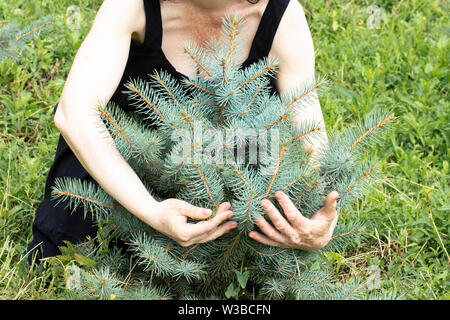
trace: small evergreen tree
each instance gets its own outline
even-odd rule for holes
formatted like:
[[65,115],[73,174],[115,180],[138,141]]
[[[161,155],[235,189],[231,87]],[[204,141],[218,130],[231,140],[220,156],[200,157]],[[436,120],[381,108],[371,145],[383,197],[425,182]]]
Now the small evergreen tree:
[[[82,205],[86,212],[94,212],[101,231],[108,231],[126,242],[135,265],[131,271],[126,268],[129,264],[126,254],[118,249],[84,247],[85,258],[78,283],[70,293],[74,298],[145,298],[210,298],[239,297],[249,281],[259,288],[259,298],[328,299],[354,297],[362,286],[359,282],[351,282],[345,288],[334,282],[325,267],[312,267],[318,256],[318,252],[270,247],[250,239],[246,234],[255,228],[253,218],[258,214],[264,216],[260,202],[264,197],[273,201],[276,190],[283,190],[307,218],[322,207],[326,195],[333,190],[339,191],[338,210],[349,207],[352,202],[363,194],[376,170],[375,164],[360,163],[361,154],[380,137],[381,130],[394,118],[380,111],[369,113],[361,123],[340,133],[330,135],[328,147],[322,149],[316,164],[300,144],[319,132],[321,124],[310,122],[296,127],[291,119],[314,99],[325,81],[312,79],[283,96],[270,93],[269,78],[276,73],[276,60],[264,59],[241,71],[236,59],[243,20],[235,15],[223,19],[223,40],[210,42],[206,50],[190,43],[184,51],[201,71],[200,76],[179,83],[165,72],[155,72],[149,80],[133,79],[127,83],[128,94],[136,111],[130,115],[112,103],[100,105],[99,113],[120,152],[143,181],[152,195],[181,199],[198,206],[216,209],[221,202],[230,201],[238,228],[211,242],[184,247],[147,225],[128,212],[102,189],[92,184],[69,178],[58,179],[51,194],[60,201],[66,201],[72,209]],[[351,226],[341,224],[337,226],[331,241],[324,250],[337,250],[352,242],[362,226],[356,223]],[[156,127],[147,126],[150,120]]]

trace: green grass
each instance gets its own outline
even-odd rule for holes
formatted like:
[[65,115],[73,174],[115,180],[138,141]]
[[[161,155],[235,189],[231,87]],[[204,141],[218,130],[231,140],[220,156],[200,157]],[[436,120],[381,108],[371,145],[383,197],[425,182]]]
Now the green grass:
[[[395,289],[405,299],[449,299],[449,256],[448,141],[449,137],[448,68],[448,4],[444,1],[431,0],[391,1],[303,1],[315,45],[317,73],[328,76],[331,81],[330,88],[320,99],[329,131],[339,129],[373,108],[382,107],[393,111],[397,118],[393,129],[383,145],[372,151],[382,162],[383,178],[364,199],[356,203],[352,210],[341,214],[341,218],[371,222],[366,231],[366,241],[339,254],[327,254],[324,259],[336,269],[336,275],[344,279],[354,275],[366,280],[368,267],[373,266],[380,268],[381,288],[388,290]],[[53,107],[57,102],[75,54],[90,26],[101,1],[62,0],[58,1],[43,0],[38,2],[20,0],[0,3],[0,20],[16,21],[23,26],[51,14],[55,20],[52,30],[28,42],[28,49],[15,60],[2,60],[0,64],[0,299],[57,299],[63,297],[64,281],[61,268],[41,269],[29,268],[22,255],[31,237],[31,225],[35,211],[43,196],[45,179],[52,163],[59,134],[53,123]],[[80,32],[71,32],[65,24],[67,6],[77,4],[81,9],[82,18]],[[375,3],[381,10],[380,28],[369,28],[367,7]]]

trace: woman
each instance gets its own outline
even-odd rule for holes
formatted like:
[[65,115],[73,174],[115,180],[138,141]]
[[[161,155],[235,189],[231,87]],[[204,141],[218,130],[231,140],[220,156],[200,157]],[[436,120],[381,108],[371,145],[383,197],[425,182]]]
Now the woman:
[[[236,227],[236,222],[227,221],[233,214],[229,203],[222,203],[215,217],[209,220],[210,210],[193,206],[185,201],[170,199],[158,202],[148,192],[136,174],[118,152],[102,121],[94,111],[98,101],[113,101],[124,108],[128,107],[123,85],[129,78],[144,77],[156,70],[165,70],[178,79],[195,74],[196,70],[181,54],[183,44],[189,42],[204,43],[212,38],[220,36],[222,18],[227,14],[236,13],[246,20],[242,44],[242,68],[268,55],[275,56],[279,61],[279,71],[272,85],[273,90],[283,93],[296,86],[300,81],[311,78],[314,74],[314,51],[312,41],[302,7],[296,0],[194,0],[163,1],[155,0],[105,0],[98,12],[93,25],[76,56],[55,111],[54,123],[61,133],[53,165],[47,179],[44,199],[38,208],[33,226],[33,240],[28,247],[29,252],[38,247],[39,258],[57,255],[64,239],[73,242],[82,241],[87,236],[95,236],[96,230],[89,215],[85,220],[81,211],[70,214],[64,203],[56,205],[49,196],[55,177],[73,177],[97,183],[130,212],[146,223],[184,246],[211,241]],[[255,220],[261,232],[251,231],[248,236],[266,245],[314,250],[322,247],[329,242],[337,220],[336,206],[337,192],[330,193],[325,200],[325,206],[309,219],[305,218],[283,192],[276,192],[276,198],[284,212],[284,217],[269,200],[263,200],[262,205],[272,224],[262,217]],[[294,121],[300,123],[311,119],[324,120],[318,100]],[[318,139],[307,146],[314,153],[321,147]],[[203,221],[194,224],[187,222],[187,217]]]

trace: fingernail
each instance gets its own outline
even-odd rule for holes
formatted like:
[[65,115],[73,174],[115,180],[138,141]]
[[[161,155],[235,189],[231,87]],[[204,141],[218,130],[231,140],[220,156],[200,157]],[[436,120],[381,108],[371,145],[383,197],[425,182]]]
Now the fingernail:
[[227,215],[227,219],[229,219],[229,218],[233,217],[234,213],[232,212],[231,212]]
[[233,224],[230,226],[230,229],[233,229],[237,227],[237,223]]
[[213,212],[212,211],[211,209],[204,209],[204,211],[203,211],[205,215],[209,215]]

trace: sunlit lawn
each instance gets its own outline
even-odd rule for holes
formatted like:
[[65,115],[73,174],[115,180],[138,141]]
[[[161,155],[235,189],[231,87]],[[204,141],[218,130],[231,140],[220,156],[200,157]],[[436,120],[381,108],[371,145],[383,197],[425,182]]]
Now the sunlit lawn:
[[[448,4],[443,1],[302,1],[309,22],[315,45],[317,74],[326,75],[331,80],[329,90],[320,98],[329,131],[338,129],[375,107],[382,107],[393,111],[398,119],[384,145],[372,151],[382,162],[383,178],[369,194],[350,211],[342,213],[341,218],[368,222],[369,226],[365,231],[366,241],[339,254],[324,254],[324,259],[334,267],[339,278],[354,276],[366,280],[369,270],[380,270],[380,288],[395,289],[405,299],[448,299],[449,236],[448,161],[449,114],[448,93]],[[50,299],[63,297],[64,278],[59,269],[30,269],[22,256],[31,236],[31,225],[35,211],[43,196],[45,179],[52,163],[59,134],[52,121],[53,107],[57,102],[76,51],[90,26],[101,1],[34,1],[0,1],[0,28],[13,20],[23,25],[51,14],[55,20],[51,30],[28,42],[28,49],[16,59],[5,59],[0,64],[0,299]],[[72,32],[65,23],[67,7],[77,4],[81,9],[81,25],[78,31]],[[376,8],[367,9],[373,4],[377,4],[380,19],[377,25]]]

